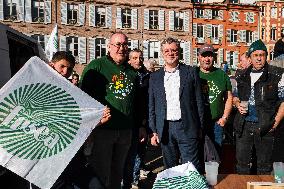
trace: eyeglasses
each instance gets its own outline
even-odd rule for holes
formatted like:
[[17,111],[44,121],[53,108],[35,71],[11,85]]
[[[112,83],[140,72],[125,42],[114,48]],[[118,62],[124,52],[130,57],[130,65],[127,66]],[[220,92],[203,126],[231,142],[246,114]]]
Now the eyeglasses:
[[124,43],[118,43],[114,44],[109,44],[115,46],[117,48],[123,47],[124,48],[128,48],[128,44]]
[[173,53],[174,54],[178,53],[178,49],[165,49],[164,52],[164,54],[168,54]]

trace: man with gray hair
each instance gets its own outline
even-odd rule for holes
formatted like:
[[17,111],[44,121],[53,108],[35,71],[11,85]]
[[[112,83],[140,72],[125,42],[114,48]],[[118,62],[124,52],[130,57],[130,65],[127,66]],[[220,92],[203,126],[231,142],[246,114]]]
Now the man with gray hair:
[[180,157],[181,163],[192,162],[198,171],[202,171],[201,162],[199,158],[199,138],[202,125],[203,115],[203,104],[200,81],[197,73],[195,69],[189,66],[180,63],[179,60],[180,45],[178,41],[172,38],[168,38],[161,43],[162,54],[165,62],[164,68],[150,74],[149,87],[149,126],[153,133],[151,139],[151,144],[157,146],[160,142],[163,154],[164,166],[166,169],[178,165]]
[[122,33],[115,33],[110,38],[108,46],[108,55],[90,62],[84,70],[82,76],[81,85],[81,89],[100,102],[110,108],[111,113],[111,117],[109,121],[94,129],[90,139],[93,143],[93,147],[89,158],[89,162],[92,169],[97,178],[101,183],[101,187],[96,181],[94,188],[98,189],[102,188],[107,189],[115,189],[120,188],[123,173],[124,163],[131,143],[132,133],[132,129],[134,122],[133,116],[134,114],[134,102],[136,90],[136,73],[127,62],[128,48],[128,37]]

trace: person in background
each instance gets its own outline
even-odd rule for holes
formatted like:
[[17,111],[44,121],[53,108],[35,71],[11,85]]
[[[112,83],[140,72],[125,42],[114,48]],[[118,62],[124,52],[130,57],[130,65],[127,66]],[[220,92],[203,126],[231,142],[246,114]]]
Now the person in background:
[[284,68],[284,35],[282,32],[281,37],[275,44],[274,49],[274,60],[270,61],[269,64],[272,65],[279,67]]
[[257,174],[270,174],[272,170],[272,155],[274,144],[274,135],[279,129],[283,129],[284,93],[284,81],[283,72],[276,67],[272,66],[267,63],[267,49],[265,45],[261,40],[257,40],[250,45],[247,53],[251,62],[251,66],[243,70],[241,70],[239,76],[236,78],[237,82],[237,96],[238,98],[235,104],[238,110],[234,120],[234,126],[236,134],[236,155],[237,163],[236,168],[238,174],[251,174],[251,166],[252,148],[255,147],[257,166]]
[[221,69],[226,73],[230,72],[229,71],[229,66],[227,62],[228,61],[225,61],[221,63]]
[[72,77],[71,82],[76,86],[78,86],[79,82],[79,75],[77,73],[73,73],[75,74],[72,74]]
[[161,50],[165,63],[164,67],[155,72],[150,75],[149,86],[149,126],[153,133],[151,139],[151,144],[155,146],[161,145],[164,164],[165,169],[170,168],[182,163],[192,162],[195,167],[199,172],[203,172],[202,167],[202,162],[200,159],[200,151],[199,147],[200,141],[201,131],[203,123],[203,102],[200,81],[195,68],[180,63],[179,60],[180,44],[178,40],[171,38],[166,38],[161,44]]
[[146,149],[147,141],[147,133],[146,128],[147,130],[148,96],[148,85],[150,73],[147,71],[143,64],[143,54],[141,50],[137,49],[132,49],[129,54],[129,58],[128,62],[133,68],[137,73],[138,78],[137,92],[137,96],[135,102],[135,115],[134,113],[135,124],[133,129],[133,133],[132,142],[127,158],[124,170],[123,185],[123,189],[129,189],[134,187],[138,187],[140,176],[140,169],[142,173],[142,171],[145,166],[143,162],[144,162],[144,157]]
[[150,60],[147,60],[143,62],[144,66],[148,71],[149,72],[154,72],[155,71],[155,67],[157,64],[156,60],[152,59],[148,59]]
[[247,52],[243,53],[240,57],[240,61],[238,65],[237,64],[237,69],[242,70],[247,68],[251,65],[251,61],[247,55]]
[[282,32],[281,34],[281,38],[275,43],[274,50],[274,59],[278,60],[282,59],[283,61],[284,57],[284,35]]
[[107,56],[91,61],[84,70],[81,77],[81,89],[92,97],[110,108],[111,112],[111,119],[107,122],[98,127],[95,128],[91,136],[91,140],[93,143],[91,153],[88,158],[90,166],[95,176],[96,176],[90,184],[94,188],[98,189],[102,188],[107,189],[116,189],[121,188],[121,182],[126,158],[131,144],[134,121],[136,89],[137,74],[128,63],[128,39],[126,35],[122,33],[114,33],[110,38],[108,45],[107,43],[108,51]]
[[213,62],[215,54],[213,46],[209,44],[205,44],[200,47],[198,59],[200,64],[199,73],[201,80],[202,90],[205,101],[205,112],[207,113],[206,118],[206,122],[204,125],[204,130],[206,134],[211,140],[215,145],[215,147],[220,157],[223,138],[224,127],[227,122],[232,109],[232,88],[230,80],[228,76],[224,71],[213,66]]

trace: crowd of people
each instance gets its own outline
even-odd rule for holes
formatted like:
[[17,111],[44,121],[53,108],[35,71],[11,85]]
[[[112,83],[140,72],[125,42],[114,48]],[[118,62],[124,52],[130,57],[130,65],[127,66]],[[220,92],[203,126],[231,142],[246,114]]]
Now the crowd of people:
[[[151,59],[144,61],[142,50],[136,49],[128,52],[128,37],[122,33],[114,33],[111,37],[107,46],[108,52],[106,56],[93,60],[86,66],[79,81],[79,75],[73,74],[71,82],[105,106],[104,112],[100,122],[58,180],[53,188],[71,188],[75,185],[80,188],[107,189],[129,189],[134,185],[139,187],[140,173],[145,173],[144,157],[147,149],[147,141],[156,146],[160,146],[162,150],[163,161],[165,169],[184,163],[191,162],[200,173],[204,175],[204,161],[221,161],[222,148],[224,129],[229,119],[233,117],[236,141],[236,173],[241,174],[251,174],[252,152],[254,147],[256,152],[256,159],[257,174],[271,174],[273,161],[284,161],[284,128],[283,124],[284,110],[284,83],[283,68],[270,65],[267,61],[267,49],[264,43],[260,40],[253,42],[246,53],[241,56],[241,61],[233,79],[228,76],[229,65],[225,64],[218,68],[214,66],[215,50],[211,44],[205,44],[200,47],[198,54],[199,66],[195,67],[180,63],[180,55],[181,49],[179,41],[170,37],[165,39],[161,44],[161,52],[165,65],[161,68],[155,71],[156,61]],[[69,78],[75,64],[75,58],[69,53],[60,51],[55,54],[49,65],[64,77]],[[237,113],[232,113],[233,109]]]
[[[258,40],[251,44],[247,52],[242,57],[242,61],[239,65],[234,78],[235,82],[232,87],[231,79],[228,75],[228,66],[224,65],[223,69],[218,68],[213,65],[216,54],[212,45],[208,44],[201,46],[198,56],[199,67],[188,66],[180,63],[180,42],[173,38],[167,38],[161,44],[161,52],[165,63],[163,67],[153,72],[145,69],[143,65],[143,53],[136,48],[128,54],[127,36],[121,33],[116,33],[111,36],[108,46],[108,55],[93,61],[87,66],[82,75],[80,88],[105,105],[110,108],[111,119],[94,130],[93,135],[94,141],[90,163],[98,180],[96,188],[121,188],[131,188],[131,183],[137,185],[139,181],[139,169],[143,168],[143,158],[146,146],[145,142],[148,136],[152,145],[161,146],[164,165],[165,169],[190,161],[200,173],[204,174],[204,161],[222,161],[220,157],[225,126],[234,107],[236,111],[234,118],[234,125],[236,136],[236,157],[237,161],[236,170],[238,174],[250,174],[252,154],[252,148],[256,148],[257,168],[257,174],[271,174],[273,161],[284,161],[284,156],[278,151],[283,145],[283,134],[284,98],[283,89],[284,85],[283,68],[272,66],[267,63],[267,49],[262,41]],[[245,100],[248,107],[243,107]],[[213,150],[217,152],[212,155]]]

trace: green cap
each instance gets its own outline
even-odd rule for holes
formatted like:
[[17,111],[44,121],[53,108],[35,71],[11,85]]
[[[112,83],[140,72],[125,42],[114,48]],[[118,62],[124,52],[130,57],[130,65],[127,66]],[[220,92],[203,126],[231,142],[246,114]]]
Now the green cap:
[[266,52],[267,54],[267,49],[265,45],[262,41],[262,39],[261,41],[260,39],[256,41],[251,44],[248,50],[247,55],[250,56],[252,52],[253,52],[257,50],[262,50]]

